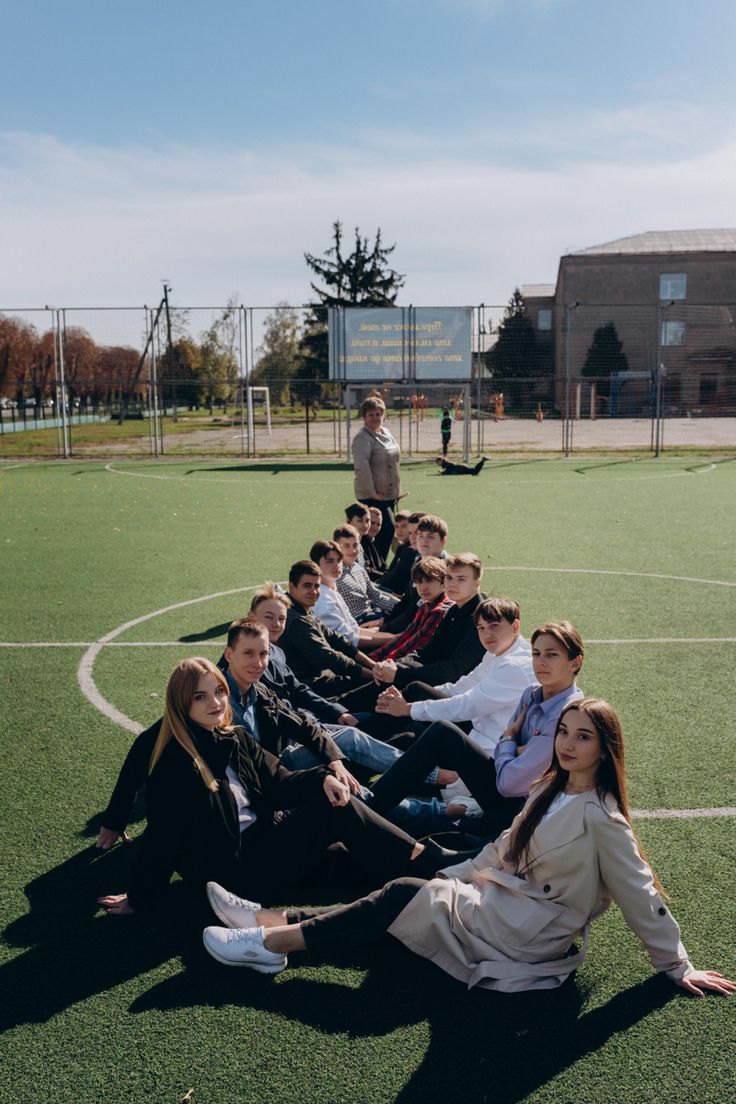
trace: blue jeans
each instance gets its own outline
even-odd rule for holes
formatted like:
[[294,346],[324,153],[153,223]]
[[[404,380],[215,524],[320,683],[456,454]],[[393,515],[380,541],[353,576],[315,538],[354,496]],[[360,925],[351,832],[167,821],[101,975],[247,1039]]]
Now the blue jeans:
[[[401,757],[402,751],[372,737],[358,729],[350,726],[337,726],[325,725],[324,727],[345,756],[353,762],[381,775]],[[295,745],[286,750],[281,757],[282,764],[290,770],[302,769],[317,765],[320,761],[312,750],[300,745]]]
[[[438,832],[450,831],[456,828],[456,822],[447,815],[447,803],[437,798],[423,799],[408,797],[403,799],[390,810],[382,813],[384,817],[417,839]],[[368,799],[369,807],[372,802]]]

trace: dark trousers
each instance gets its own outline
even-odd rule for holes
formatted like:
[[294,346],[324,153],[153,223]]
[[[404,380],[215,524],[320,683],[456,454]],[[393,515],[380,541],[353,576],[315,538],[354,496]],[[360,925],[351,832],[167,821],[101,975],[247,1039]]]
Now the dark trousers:
[[390,882],[372,893],[346,906],[321,909],[289,910],[288,923],[303,923],[302,932],[308,949],[323,952],[327,952],[359,945],[379,939],[427,882],[423,879],[404,877]]
[[[401,747],[412,742],[411,738],[420,735],[428,726],[430,722],[415,721],[408,717],[394,717],[388,714],[374,713],[370,718],[361,721],[360,728],[377,739],[394,742],[394,737],[400,734],[410,739],[401,741]],[[448,696],[428,684],[418,681],[412,681],[401,691],[405,700],[410,703],[429,700],[444,700]],[[470,732],[471,722],[460,722],[458,726],[465,731]]]
[[245,831],[241,841],[240,880],[242,891],[256,897],[273,898],[285,883],[301,881],[313,874],[324,861],[327,849],[334,843],[341,843],[347,848],[354,863],[369,879],[369,884],[380,885],[407,872],[416,841],[363,803],[352,798],[346,806],[332,807],[325,796],[290,811],[278,823],[265,825],[261,819]]
[[402,799],[415,792],[434,766],[456,771],[486,813],[508,814],[508,824],[524,802],[520,799],[503,797],[498,791],[493,761],[489,755],[485,752],[459,728],[450,722],[439,721],[432,724],[372,787],[373,795],[371,808],[387,812],[394,808]]
[[363,504],[369,507],[377,507],[382,513],[382,528],[374,539],[374,543],[382,558],[386,561],[393,540],[395,529],[393,510],[395,503],[383,500],[371,499],[362,499]]

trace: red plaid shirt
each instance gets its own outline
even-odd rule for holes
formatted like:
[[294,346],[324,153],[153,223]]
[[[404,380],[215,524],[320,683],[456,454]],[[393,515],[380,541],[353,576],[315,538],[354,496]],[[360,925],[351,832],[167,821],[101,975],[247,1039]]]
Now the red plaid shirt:
[[370,658],[378,661],[386,659],[397,660],[419,649],[431,639],[445,615],[455,603],[441,593],[431,604],[422,603],[413,619],[406,629],[393,640],[379,648],[370,652]]

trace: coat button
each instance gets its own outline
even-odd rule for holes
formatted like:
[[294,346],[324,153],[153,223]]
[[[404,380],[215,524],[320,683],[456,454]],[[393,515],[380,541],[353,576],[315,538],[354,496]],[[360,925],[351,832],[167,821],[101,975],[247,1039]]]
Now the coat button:
[[550,885],[546,883],[543,887],[543,892],[545,893],[549,893],[551,889]]
[[659,915],[662,916],[666,915],[666,911],[667,911],[665,907],[660,907],[658,910]]

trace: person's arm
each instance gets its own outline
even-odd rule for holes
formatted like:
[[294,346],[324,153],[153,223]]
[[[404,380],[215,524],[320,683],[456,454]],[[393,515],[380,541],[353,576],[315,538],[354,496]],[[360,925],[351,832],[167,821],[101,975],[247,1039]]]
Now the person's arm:
[[287,743],[297,743],[310,749],[324,764],[331,764],[344,759],[345,757],[332,738],[319,724],[312,720],[304,713],[297,713],[286,707],[285,703],[276,701],[277,710],[276,724],[280,735],[284,736]]
[[371,469],[370,462],[373,449],[373,442],[369,434],[361,429],[354,436],[352,442],[352,449],[353,463],[356,477],[355,484],[356,495],[361,500],[366,498],[380,500],[383,496],[379,495],[375,486]]
[[125,759],[102,820],[102,824],[96,847],[107,850],[124,831],[129,819],[136,795],[146,782],[151,755],[161,726],[161,719],[137,736]]
[[358,623],[343,602],[336,600],[332,593],[328,595],[321,594],[313,610],[314,614],[323,625],[341,634],[355,646],[359,646],[360,629]]
[[317,694],[305,683],[298,679],[287,666],[283,672],[284,684],[284,695],[294,707],[312,714],[320,722],[324,724],[339,724],[344,713],[344,707],[338,703],[331,702]]
[[413,703],[411,707],[411,716],[413,720],[428,721],[467,721],[500,712],[510,717],[519,697],[520,687],[515,683],[509,683],[500,678],[489,677],[465,693],[438,700],[430,700]]
[[442,602],[430,609],[422,607],[406,630],[388,646],[389,652],[384,658],[399,659],[426,646],[433,637],[451,606],[452,602]]
[[497,744],[493,755],[496,772],[496,783],[499,793],[505,797],[521,797],[527,795],[532,784],[544,774],[551,764],[554,746],[554,740],[551,734],[541,733],[534,736],[523,747],[523,751],[517,753],[518,744],[515,738],[507,739],[501,738]]
[[439,651],[438,632],[425,648],[402,660],[398,664],[399,668],[405,666],[415,668],[414,677],[420,681],[428,682],[432,685],[456,680],[479,664],[483,657],[484,650],[474,625],[469,621],[462,636],[442,658],[428,659]]
[[260,746],[246,733],[242,732],[238,735],[251,761],[260,785],[262,794],[274,810],[280,810],[294,808],[318,796],[323,792],[324,778],[328,772],[325,766],[317,766],[303,770],[291,771],[281,765],[279,760]]
[[651,869],[639,852],[636,840],[628,824],[620,813],[609,815],[605,810],[591,804],[586,807],[586,825],[594,833],[598,854],[598,864],[602,881],[619,906],[628,925],[643,944],[655,969],[666,974],[678,985],[693,968],[680,938],[680,929],[655,886]]
[[321,626],[310,618],[302,617],[287,625],[289,647],[295,653],[317,674],[327,668],[338,674],[351,675],[360,674],[361,664],[354,659],[357,649],[344,637],[325,626]]
[[372,606],[381,610],[385,613],[390,613],[398,603],[399,599],[381,590],[370,578],[366,571],[366,595]]

